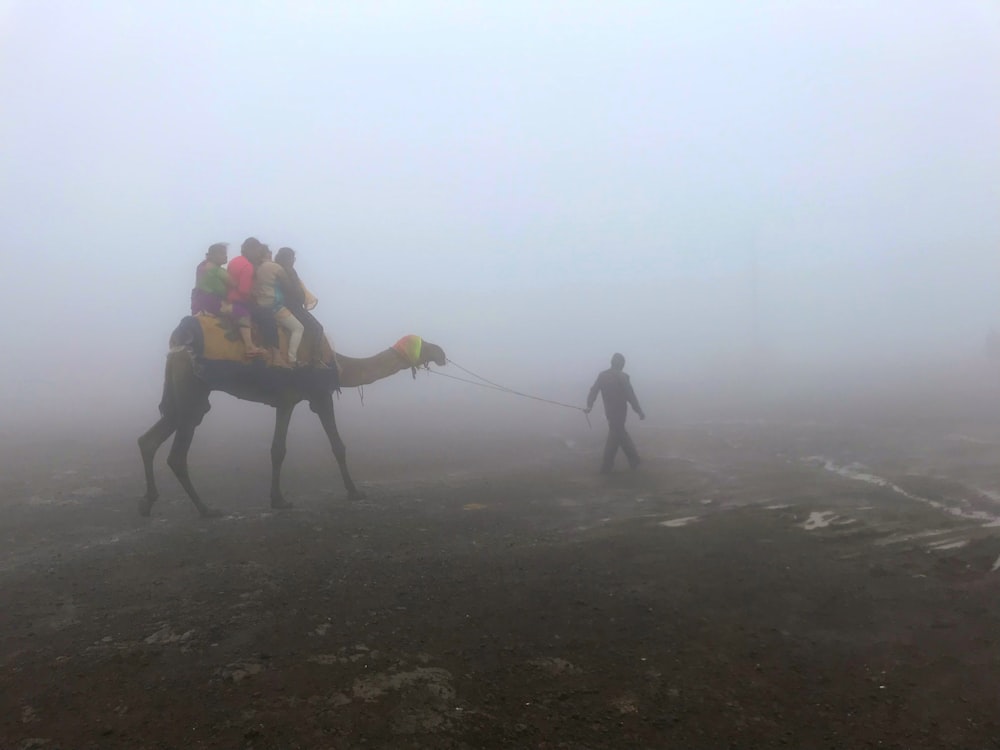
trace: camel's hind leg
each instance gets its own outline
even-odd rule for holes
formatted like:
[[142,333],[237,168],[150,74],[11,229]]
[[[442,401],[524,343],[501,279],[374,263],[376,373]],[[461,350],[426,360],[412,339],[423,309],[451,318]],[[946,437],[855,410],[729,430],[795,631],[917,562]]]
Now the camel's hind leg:
[[173,419],[176,429],[167,463],[194,504],[203,517],[213,517],[221,515],[204,504],[194,487],[189,474],[187,459],[193,436],[196,428],[210,409],[209,398],[210,389],[195,376],[190,352],[171,352],[168,358],[164,392],[164,402],[161,412]]
[[219,517],[221,513],[205,505],[195,489],[189,475],[187,459],[196,426],[194,420],[187,420],[178,426],[167,461],[168,464],[189,497],[195,505],[202,517]]
[[364,498],[364,494],[359,491],[350,476],[346,461],[346,448],[337,430],[331,393],[310,402],[310,408],[317,414],[326,433],[339,467],[344,484],[350,499],[355,500]]
[[153,465],[156,452],[175,430],[176,426],[174,418],[165,416],[159,420],[144,434],[137,440],[141,452],[145,474],[146,486],[145,496],[139,500],[138,507],[140,515],[149,517],[152,506],[159,497],[155,482]]

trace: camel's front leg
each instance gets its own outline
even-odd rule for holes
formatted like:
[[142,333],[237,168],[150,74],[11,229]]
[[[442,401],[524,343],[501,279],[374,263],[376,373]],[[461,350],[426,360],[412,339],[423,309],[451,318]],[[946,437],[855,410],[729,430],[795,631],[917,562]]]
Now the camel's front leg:
[[211,518],[222,516],[220,512],[205,505],[192,484],[188,470],[187,458],[196,425],[193,421],[184,421],[177,429],[167,462],[182,486],[198,510],[202,517]]
[[364,494],[359,491],[350,476],[346,461],[346,448],[338,433],[335,420],[332,395],[326,394],[310,403],[310,408],[317,414],[326,433],[339,467],[344,484],[347,490],[349,499],[355,500],[364,498]]
[[154,470],[154,458],[158,449],[174,431],[176,426],[175,421],[170,417],[163,417],[138,439],[144,467],[146,484],[146,492],[144,497],[139,500],[138,509],[141,516],[149,516],[152,506],[159,496],[155,483]]
[[277,406],[275,428],[271,449],[272,476],[270,496],[272,508],[277,509],[291,508],[292,504],[284,499],[280,484],[281,468],[287,452],[286,443],[288,429],[294,406]]

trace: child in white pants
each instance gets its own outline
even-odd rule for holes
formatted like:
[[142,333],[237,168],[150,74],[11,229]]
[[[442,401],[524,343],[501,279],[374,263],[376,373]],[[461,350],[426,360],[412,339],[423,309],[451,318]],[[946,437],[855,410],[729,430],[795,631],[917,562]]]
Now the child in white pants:
[[275,318],[277,323],[289,332],[288,355],[288,361],[293,366],[298,364],[297,357],[298,349],[301,343],[304,332],[304,326],[286,307],[282,306],[275,312]]
[[[289,280],[286,270],[280,265],[272,260],[268,251],[267,256],[255,269],[253,294],[257,306],[274,316],[274,321],[290,333],[287,357],[287,364],[295,367],[298,363],[297,356],[304,332],[304,326],[285,305],[284,292],[289,288]],[[277,351],[273,354],[277,360]]]

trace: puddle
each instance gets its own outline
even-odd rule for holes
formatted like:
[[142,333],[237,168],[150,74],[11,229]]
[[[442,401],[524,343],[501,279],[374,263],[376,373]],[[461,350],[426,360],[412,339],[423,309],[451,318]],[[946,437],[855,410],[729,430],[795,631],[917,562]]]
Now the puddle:
[[961,540],[947,540],[942,542],[932,543],[928,545],[929,549],[940,551],[960,548],[966,546],[970,541],[966,539]]
[[811,530],[828,527],[839,517],[830,511],[824,511],[822,512],[811,512],[809,518],[801,525],[806,530]]
[[911,541],[927,537],[936,536],[949,533],[955,531],[952,529],[935,529],[924,531],[905,534],[893,534],[885,538],[875,541],[876,546],[882,546]]
[[939,501],[924,497],[908,491],[884,478],[868,472],[860,465],[855,463],[844,466],[840,466],[829,460],[821,457],[811,457],[803,460],[807,462],[822,462],[824,469],[848,479],[865,482],[869,484],[887,489],[908,499],[916,501],[947,513],[950,515],[968,520],[979,521],[991,526],[1000,524],[1000,517],[984,511],[968,510]]
[[693,516],[688,517],[684,517],[665,521],[661,521],[658,525],[671,528],[683,527],[699,520],[699,517]]

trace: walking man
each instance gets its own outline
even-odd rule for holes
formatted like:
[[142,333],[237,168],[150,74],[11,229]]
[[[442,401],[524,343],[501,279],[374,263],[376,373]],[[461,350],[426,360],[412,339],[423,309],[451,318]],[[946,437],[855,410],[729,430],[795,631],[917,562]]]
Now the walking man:
[[600,473],[608,473],[612,472],[617,450],[621,447],[632,469],[636,469],[641,461],[632,440],[626,431],[625,426],[629,404],[642,420],[646,419],[631,384],[629,375],[624,372],[625,358],[621,353],[615,353],[611,360],[611,368],[600,373],[589,393],[585,412],[590,414],[599,392],[601,394],[605,412],[609,425],[609,430]]

